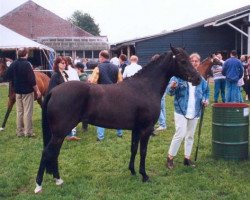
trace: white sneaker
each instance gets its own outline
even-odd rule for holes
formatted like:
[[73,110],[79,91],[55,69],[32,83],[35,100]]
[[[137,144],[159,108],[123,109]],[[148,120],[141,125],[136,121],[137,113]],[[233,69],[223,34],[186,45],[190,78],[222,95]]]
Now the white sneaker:
[[166,127],[159,126],[156,130],[155,128],[155,131],[159,131],[166,130]]

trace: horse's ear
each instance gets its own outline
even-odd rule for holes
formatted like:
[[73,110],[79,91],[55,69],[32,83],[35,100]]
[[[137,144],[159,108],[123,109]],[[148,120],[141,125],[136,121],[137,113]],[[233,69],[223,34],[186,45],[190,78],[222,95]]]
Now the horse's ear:
[[177,55],[178,54],[178,50],[175,48],[170,44],[171,51],[172,51],[174,55]]

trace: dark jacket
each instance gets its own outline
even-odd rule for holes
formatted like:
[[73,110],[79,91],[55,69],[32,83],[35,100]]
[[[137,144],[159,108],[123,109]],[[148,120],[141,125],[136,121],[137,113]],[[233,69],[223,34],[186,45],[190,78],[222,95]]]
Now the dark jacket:
[[20,58],[16,60],[10,65],[10,66],[7,71],[5,77],[7,80],[12,82],[15,93],[20,94],[28,94],[34,91],[33,87],[36,85],[36,81],[32,66],[26,59]]
[[98,84],[110,84],[115,83],[117,82],[118,74],[118,68],[117,66],[113,64],[108,61],[106,61],[104,62],[99,64],[98,69],[99,67],[99,75]]
[[[59,72],[53,72],[53,73],[50,80],[48,88],[48,92],[50,92],[53,88],[62,83],[65,82],[63,77],[61,73]],[[67,78],[67,73],[66,76]],[[66,73],[65,71],[64,73]]]

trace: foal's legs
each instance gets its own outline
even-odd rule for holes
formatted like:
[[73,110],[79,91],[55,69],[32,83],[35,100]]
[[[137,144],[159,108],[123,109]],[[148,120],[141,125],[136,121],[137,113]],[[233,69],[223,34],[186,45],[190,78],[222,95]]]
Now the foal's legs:
[[144,182],[148,181],[149,178],[147,174],[146,173],[145,167],[145,163],[147,152],[147,147],[150,136],[152,132],[151,130],[149,131],[143,132],[140,139],[140,158],[141,156],[140,163],[140,167],[139,171],[142,176],[142,181]]
[[139,140],[140,139],[139,135],[139,131],[138,133],[135,129],[132,130],[131,143],[131,154],[129,166],[129,170],[130,170],[132,175],[135,175],[136,173],[134,167],[135,157],[137,153]]

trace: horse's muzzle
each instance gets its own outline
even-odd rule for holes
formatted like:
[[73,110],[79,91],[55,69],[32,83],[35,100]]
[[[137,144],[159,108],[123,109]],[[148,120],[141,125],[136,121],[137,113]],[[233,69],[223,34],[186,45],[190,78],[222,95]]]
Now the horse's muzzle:
[[201,77],[199,76],[197,77],[190,77],[188,78],[188,82],[191,82],[193,86],[195,86],[199,85],[201,81]]

